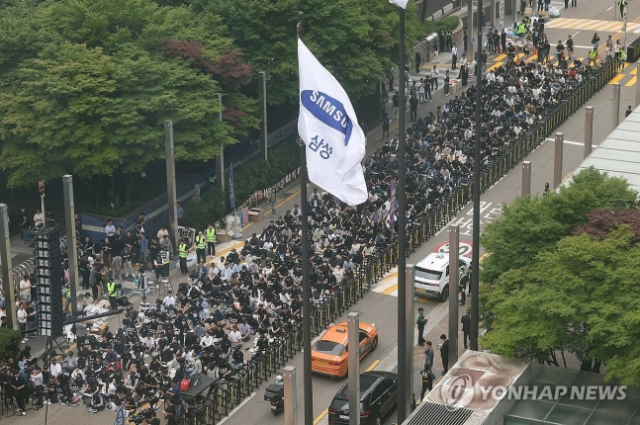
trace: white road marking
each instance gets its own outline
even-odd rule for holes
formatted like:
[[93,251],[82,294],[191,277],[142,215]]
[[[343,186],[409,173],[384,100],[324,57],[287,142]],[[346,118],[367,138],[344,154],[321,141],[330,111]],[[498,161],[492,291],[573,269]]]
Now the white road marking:
[[614,6],[609,7],[606,11],[607,11],[607,12],[613,9]]
[[257,394],[254,391],[249,397],[244,400],[235,408],[230,412],[228,416],[221,420],[218,424],[221,425],[246,404]]
[[[565,145],[566,144],[580,146],[584,146],[584,142],[580,142],[564,140]],[[546,138],[545,141],[555,141],[555,139],[553,138]],[[594,144],[595,145],[592,145],[593,148],[597,148],[599,146]]]

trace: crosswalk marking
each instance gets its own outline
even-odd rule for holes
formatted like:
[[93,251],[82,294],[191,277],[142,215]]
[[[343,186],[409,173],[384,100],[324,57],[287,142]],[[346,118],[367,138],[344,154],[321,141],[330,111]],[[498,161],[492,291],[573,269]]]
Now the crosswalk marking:
[[488,71],[492,71],[498,68],[504,64],[504,62],[497,62],[492,65],[492,66],[488,68]]
[[[551,20],[545,24],[545,28],[582,30],[591,30],[605,32],[620,32],[624,22],[618,21],[609,21],[585,19],[576,19],[562,18],[560,19],[555,19]],[[627,27],[627,33],[640,30],[640,24],[628,22]]]
[[637,76],[633,76],[631,80],[625,84],[625,87],[630,87],[634,85],[637,81]]
[[636,75],[637,73],[637,67],[635,67],[631,70],[630,75]]
[[506,60],[507,55],[503,53],[499,55],[494,58],[494,59],[496,62],[503,61],[505,58]]

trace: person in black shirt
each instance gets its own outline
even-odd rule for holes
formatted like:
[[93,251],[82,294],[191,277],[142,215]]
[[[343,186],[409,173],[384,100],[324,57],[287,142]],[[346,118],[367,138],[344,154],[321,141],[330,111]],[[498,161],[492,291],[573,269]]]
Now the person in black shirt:
[[11,382],[11,386],[14,392],[15,397],[18,407],[17,412],[22,414],[23,416],[26,415],[25,410],[25,403],[28,393],[28,389],[27,384],[23,377],[20,374],[18,370],[15,370],[12,377]]
[[449,342],[445,334],[441,334],[440,338],[442,342],[439,346],[441,352],[441,356],[443,367],[443,371],[442,375],[445,375],[448,371],[448,361],[449,363],[448,354],[449,349],[448,345]]

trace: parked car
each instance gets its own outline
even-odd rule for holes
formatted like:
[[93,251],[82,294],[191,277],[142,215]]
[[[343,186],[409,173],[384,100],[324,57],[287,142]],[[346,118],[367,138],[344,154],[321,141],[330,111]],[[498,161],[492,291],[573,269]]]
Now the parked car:
[[[348,331],[347,322],[343,322],[332,326],[327,330],[320,340],[317,341],[312,348],[312,371],[318,373],[340,378],[346,376],[348,371]],[[360,361],[368,354],[376,349],[378,344],[378,332],[375,325],[359,322],[359,329],[360,355]]]
[[[391,372],[371,371],[360,375],[360,421],[361,425],[381,425],[385,416],[397,405],[397,374]],[[329,425],[349,425],[349,402],[348,383],[345,383],[339,390],[334,397],[328,410],[328,419]]]

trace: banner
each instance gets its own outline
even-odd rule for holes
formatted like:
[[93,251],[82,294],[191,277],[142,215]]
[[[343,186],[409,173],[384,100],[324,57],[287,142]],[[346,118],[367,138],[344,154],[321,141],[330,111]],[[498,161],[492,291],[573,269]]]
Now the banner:
[[304,44],[302,40],[298,39],[298,49],[300,84],[300,112],[298,124],[299,135],[306,145],[307,167],[310,181],[349,205],[361,204],[368,199],[368,193],[361,164],[366,152],[366,140],[347,94],[339,83],[320,63]]
[[114,425],[125,425],[125,411],[123,407],[121,406],[117,411],[116,419],[115,420]]
[[229,186],[230,206],[232,210],[235,210],[236,208],[235,198],[234,187],[233,164],[233,163],[234,162],[231,162],[229,170]]
[[390,208],[389,221],[392,228],[395,226],[396,202],[396,196],[397,192],[396,188],[397,184],[395,179],[390,184],[389,192]]

